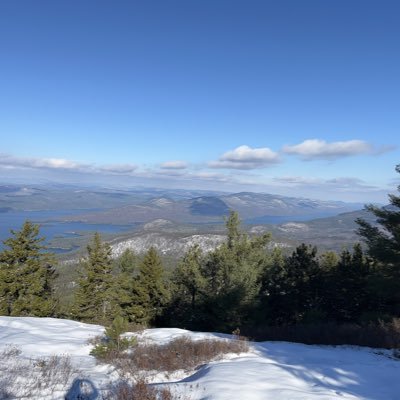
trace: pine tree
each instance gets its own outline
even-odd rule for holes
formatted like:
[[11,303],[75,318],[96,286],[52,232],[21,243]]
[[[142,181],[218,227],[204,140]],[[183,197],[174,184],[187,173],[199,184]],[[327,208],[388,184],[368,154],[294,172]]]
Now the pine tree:
[[[356,221],[360,227],[358,231],[359,235],[363,238],[367,245],[368,249],[368,254],[374,259],[383,265],[390,268],[400,269],[400,197],[393,194],[389,194],[390,206],[381,208],[373,205],[366,205],[366,209],[377,217],[377,226],[371,224],[362,219],[357,219]],[[400,174],[400,164],[396,166],[396,171]],[[400,191],[400,184],[397,189]]]
[[164,277],[164,269],[160,258],[155,248],[151,247],[145,255],[139,269],[139,274],[134,283],[133,290],[133,305],[131,308],[131,313],[135,322],[145,324],[153,322],[161,313],[164,307],[167,303],[169,299],[169,291],[166,285]]
[[208,260],[203,267],[202,272],[207,281],[206,292],[207,294],[203,314],[207,315],[207,319],[213,329],[231,330],[248,323],[251,310],[255,308],[261,285],[261,275],[268,257],[265,247],[270,239],[270,235],[266,234],[259,237],[251,238],[241,232],[239,218],[237,212],[232,212],[226,222],[227,234],[227,241],[208,255]]
[[194,311],[196,307],[198,296],[205,287],[206,281],[201,272],[202,260],[203,257],[199,245],[195,245],[190,248],[179,263],[174,273],[173,280],[177,287],[176,294],[175,294],[180,300],[182,302],[190,304],[191,311]]
[[204,292],[206,285],[206,280],[202,273],[202,269],[204,257],[199,246],[194,244],[186,253],[179,262],[172,275],[171,282],[172,299],[163,315],[164,318],[163,323],[171,326],[178,325],[190,329],[197,329],[201,315],[201,308],[205,293]]
[[49,253],[45,252],[46,248],[43,244],[44,238],[39,237],[39,226],[34,224],[27,220],[23,225],[20,231],[10,230],[13,236],[3,242],[7,248],[0,254],[0,313],[4,315],[27,316],[50,316],[53,314],[56,304],[53,294],[52,286],[55,276],[55,272],[53,266],[55,263],[54,257]]
[[[379,207],[372,205],[365,205],[367,210],[377,217],[376,225],[369,223],[363,219],[356,220],[359,226],[358,233],[367,245],[367,253],[371,258],[373,262],[372,267],[372,274],[370,280],[370,284],[375,293],[378,309],[382,316],[385,313],[397,316],[400,315],[400,195],[389,194],[390,205],[385,207]],[[400,174],[400,164],[396,166],[396,171]],[[397,189],[400,193],[400,184]]]
[[136,281],[138,259],[135,253],[127,248],[115,262],[116,266],[116,271],[115,282],[113,292],[113,302],[117,314],[121,316],[125,319],[131,322],[134,322],[134,316],[132,311],[135,307],[135,298],[134,294],[136,291],[136,286],[135,279]]
[[284,262],[277,262],[272,269],[268,270],[268,275],[266,280],[267,296],[267,311],[271,322],[280,324],[283,323],[291,323],[303,321],[308,321],[318,317],[322,312],[321,308],[323,292],[321,270],[318,263],[316,247],[307,246],[306,244],[302,244],[295,249],[291,256],[285,258]]
[[75,302],[73,308],[73,314],[78,318],[90,322],[97,322],[106,323],[112,320],[114,311],[113,306],[113,296],[112,292],[113,286],[111,248],[107,243],[103,243],[99,234],[95,233],[92,242],[87,247],[88,255],[82,264],[81,276],[78,282],[78,288],[75,294]]
[[325,298],[326,310],[331,318],[337,321],[351,321],[353,322],[359,320],[362,314],[368,311],[370,303],[368,293],[368,288],[369,264],[364,254],[360,244],[353,245],[353,252],[344,249],[336,266],[329,274],[329,281],[325,293]]

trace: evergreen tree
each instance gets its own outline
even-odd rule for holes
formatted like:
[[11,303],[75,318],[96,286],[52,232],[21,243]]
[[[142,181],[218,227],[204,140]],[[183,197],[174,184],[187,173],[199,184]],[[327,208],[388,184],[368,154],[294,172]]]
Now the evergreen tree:
[[173,273],[171,278],[172,294],[172,299],[164,313],[163,318],[163,323],[172,326],[181,326],[188,329],[197,329],[199,322],[199,318],[201,315],[201,308],[204,297],[204,291],[206,284],[206,280],[202,273],[202,266],[204,262],[204,257],[198,245],[193,245],[186,253],[179,262]]
[[238,213],[234,211],[231,211],[230,214],[225,223],[227,231],[227,241],[226,246],[231,249],[235,246],[234,245],[238,243],[242,234],[240,231],[240,221]]
[[197,300],[200,293],[204,290],[206,282],[201,272],[202,261],[203,257],[200,249],[198,245],[195,245],[190,248],[179,263],[174,273],[173,280],[177,287],[177,293],[180,300],[185,303],[189,303],[192,311],[196,309]]
[[159,316],[166,305],[169,299],[170,294],[165,282],[164,273],[164,269],[160,258],[155,248],[151,247],[145,255],[139,269],[139,274],[133,285],[133,305],[131,311],[132,318],[135,322],[145,324],[153,322]]
[[317,257],[317,248],[303,244],[298,246],[291,256],[285,258],[283,262],[278,258],[271,269],[267,271],[266,286],[267,305],[266,310],[270,322],[279,324],[299,322],[302,321],[307,322],[322,317],[323,280]]
[[[376,224],[369,223],[363,219],[356,220],[359,226],[358,232],[367,246],[367,253],[373,261],[371,274],[370,285],[375,293],[378,308],[382,316],[385,313],[397,316],[400,315],[400,195],[389,194],[390,205],[385,207],[379,207],[372,205],[367,205],[365,208],[377,217]],[[396,171],[400,174],[400,164],[396,166]],[[400,191],[400,186],[397,187],[398,191]]]
[[323,270],[327,272],[332,271],[337,267],[339,260],[339,258],[336,252],[332,251],[327,251],[320,256],[319,261],[320,266]]
[[115,306],[116,313],[128,321],[133,322],[133,314],[132,309],[134,306],[134,300],[135,282],[137,271],[137,265],[138,261],[137,257],[133,251],[127,248],[116,261],[116,271],[115,282],[113,292],[113,303]]
[[[389,193],[390,207],[379,207],[372,205],[366,205],[366,209],[377,217],[377,223],[379,226],[373,225],[362,219],[355,220],[359,226],[358,234],[363,238],[367,245],[369,255],[384,266],[393,269],[400,270],[400,197]],[[396,171],[400,174],[400,164],[396,166]],[[397,189],[400,191],[400,184]]]
[[53,267],[55,260],[51,254],[45,252],[46,248],[43,244],[44,238],[39,237],[39,226],[34,224],[27,220],[23,225],[20,231],[10,230],[13,236],[3,242],[6,248],[0,255],[0,313],[4,315],[23,316],[52,316],[56,305],[53,295],[52,285],[55,277],[55,272]]
[[251,318],[250,314],[255,308],[261,285],[261,275],[268,257],[265,248],[270,239],[270,235],[266,234],[259,237],[250,238],[240,230],[240,221],[237,212],[232,212],[226,222],[227,232],[227,241],[208,255],[208,260],[201,271],[207,281],[206,290],[207,296],[204,303],[203,317],[206,323],[204,328],[208,328],[207,324],[214,329],[231,330],[247,324]]
[[353,252],[344,249],[336,266],[329,275],[329,280],[325,294],[325,306],[330,317],[335,320],[341,322],[345,321],[352,322],[359,320],[362,314],[368,312],[370,307],[368,288],[369,264],[363,252],[360,243],[353,246]]
[[116,260],[115,262],[116,268],[118,273],[133,275],[136,271],[137,266],[138,262],[138,258],[137,256],[131,249],[127,248]]
[[103,243],[99,234],[95,233],[92,242],[87,247],[88,255],[82,264],[81,276],[78,282],[78,288],[75,294],[75,302],[73,308],[73,314],[78,318],[90,322],[97,322],[106,323],[113,319],[113,314],[115,310],[113,308],[113,282],[112,269],[111,248],[107,243]]

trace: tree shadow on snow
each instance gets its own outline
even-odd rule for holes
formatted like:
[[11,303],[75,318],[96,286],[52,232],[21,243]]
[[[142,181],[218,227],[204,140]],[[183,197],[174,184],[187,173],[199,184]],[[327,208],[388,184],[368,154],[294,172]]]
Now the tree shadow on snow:
[[[225,368],[228,375],[230,362],[238,367],[242,362],[241,383],[242,387],[248,385],[250,393],[254,382],[254,364],[248,371],[246,363],[256,363],[259,375],[260,383],[268,383],[268,381],[277,386],[276,390],[298,390],[297,386],[310,393],[310,397],[315,398],[321,395],[325,398],[332,392],[332,399],[351,396],[368,400],[398,400],[400,391],[400,361],[391,359],[383,354],[379,354],[379,350],[365,348],[345,346],[329,346],[309,345],[286,342],[266,342],[256,343],[252,342],[250,346],[250,352],[262,357],[239,357],[220,364],[217,362],[212,365],[205,364],[197,367],[195,372],[184,379],[172,382],[169,384],[187,384],[192,385],[204,378],[215,368]],[[249,380],[245,379],[248,373]],[[283,379],[280,383],[277,379]]]
[[285,342],[265,342],[263,343],[254,343],[253,347],[256,352],[270,360],[276,368],[280,368],[314,388],[321,388],[329,390],[336,396],[351,395],[370,400],[397,400],[400,389],[400,382],[398,378],[400,371],[400,363],[380,354],[372,349],[346,346],[327,346],[309,345]]
[[99,392],[91,381],[87,379],[80,379],[76,378],[73,382],[70,388],[65,396],[65,400],[95,400],[99,398]]

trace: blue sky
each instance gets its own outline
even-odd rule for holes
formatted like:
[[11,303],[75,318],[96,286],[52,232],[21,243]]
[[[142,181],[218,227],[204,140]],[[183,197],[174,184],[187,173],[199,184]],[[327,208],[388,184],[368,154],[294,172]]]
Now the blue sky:
[[393,168],[400,162],[398,142],[400,127],[400,2],[343,0],[333,1],[110,1],[0,1],[0,181],[52,181],[131,186],[138,185],[243,191],[261,191],[288,195],[361,202],[384,201],[400,182]]

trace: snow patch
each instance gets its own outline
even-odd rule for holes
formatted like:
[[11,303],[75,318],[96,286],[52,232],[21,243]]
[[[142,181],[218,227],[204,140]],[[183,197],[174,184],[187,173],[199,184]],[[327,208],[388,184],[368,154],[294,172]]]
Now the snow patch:
[[[175,381],[167,383],[162,373],[153,377],[155,383],[168,385],[174,391],[195,400],[207,399],[214,400],[262,400],[266,399],[293,400],[394,400],[399,398],[400,388],[400,361],[388,358],[388,351],[363,348],[344,346],[313,346],[282,342],[252,342],[249,351],[238,356],[231,356],[201,366],[189,376],[177,372],[174,376]],[[21,356],[32,358],[57,354],[69,354],[72,363],[82,371],[84,379],[76,380],[68,391],[68,399],[77,400],[74,387],[84,384],[93,389],[93,393],[98,393],[90,399],[101,399],[101,393],[107,383],[116,379],[115,371],[105,365],[98,365],[93,357],[89,354],[91,347],[87,340],[103,333],[103,327],[67,320],[47,318],[36,318],[0,317],[0,351],[7,345],[17,345],[22,352]],[[195,341],[218,337],[229,340],[230,336],[213,333],[193,332],[181,329],[163,329],[149,329],[138,334],[139,340],[151,341],[155,343],[162,344],[182,336],[188,336]],[[40,397],[53,400],[64,399],[67,393],[56,392],[50,397]]]

